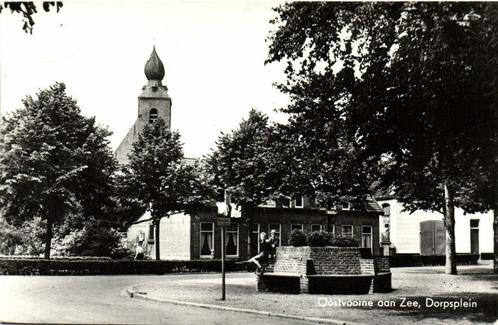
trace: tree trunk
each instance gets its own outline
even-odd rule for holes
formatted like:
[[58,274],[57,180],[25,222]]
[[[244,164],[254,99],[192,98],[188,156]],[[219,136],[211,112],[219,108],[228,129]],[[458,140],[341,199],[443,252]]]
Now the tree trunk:
[[455,226],[454,203],[454,196],[453,191],[446,180],[443,185],[444,189],[444,199],[445,203],[444,216],[444,222],[446,233],[446,256],[445,273],[457,275],[456,259],[455,236]]
[[50,259],[51,245],[51,241],[53,234],[53,221],[51,217],[47,218],[47,225],[46,232],[45,243],[44,258],[46,259]]
[[155,258],[156,260],[160,260],[160,219],[156,219],[154,220],[155,240]]
[[492,180],[496,183],[495,185],[494,198],[494,210],[493,208],[494,216],[493,228],[494,232],[494,273],[498,273],[498,182],[496,178]]
[[254,252],[251,251],[252,242],[251,238],[252,234],[252,211],[251,213],[246,205],[242,205],[241,208],[241,216],[242,222],[246,225],[247,233],[247,246],[246,253],[248,258],[252,257]]

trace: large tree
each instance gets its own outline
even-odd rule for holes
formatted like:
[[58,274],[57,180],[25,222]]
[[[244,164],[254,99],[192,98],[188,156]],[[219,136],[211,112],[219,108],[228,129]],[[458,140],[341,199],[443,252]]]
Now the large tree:
[[[276,28],[270,37],[269,62],[280,61],[287,62],[287,83],[280,88],[290,94],[293,101],[288,111],[298,128],[304,125],[317,126],[318,132],[309,132],[305,136],[315,143],[314,147],[345,148],[337,145],[338,139],[344,139],[355,148],[356,156],[369,165],[375,164],[376,158],[383,156],[391,161],[385,179],[393,183],[398,199],[411,211],[422,209],[443,212],[447,238],[447,273],[456,274],[454,221],[454,208],[459,205],[468,211],[475,209],[467,204],[466,193],[461,190],[473,182],[473,170],[489,138],[490,117],[494,107],[490,85],[494,79],[490,71],[496,71],[491,62],[484,59],[489,40],[482,37],[483,31],[497,29],[487,18],[487,8],[497,5],[482,3],[319,3],[288,3],[277,8]],[[334,128],[343,127],[345,135],[324,134],[321,128],[328,123]],[[366,174],[372,174],[367,165]]]
[[132,206],[141,206],[150,212],[155,228],[155,259],[160,260],[160,223],[161,219],[177,212],[194,212],[198,208],[214,203],[212,199],[213,195],[208,185],[208,181],[198,164],[190,164],[185,161],[179,133],[169,131],[163,120],[159,118],[151,125],[146,125],[137,139],[132,145],[132,150],[129,156],[129,163],[123,167],[120,177],[122,201],[127,201]]
[[50,258],[51,241],[53,234],[53,225],[63,221],[67,211],[82,208],[84,215],[99,218],[106,217],[104,212],[110,201],[108,197],[112,188],[111,176],[114,171],[115,165],[107,138],[111,132],[96,125],[95,119],[83,117],[75,100],[67,96],[64,83],[57,83],[46,89],[40,91],[35,98],[28,96],[23,100],[23,107],[4,117],[0,131],[0,203],[3,216],[10,224],[19,225],[36,217],[42,218],[46,224],[46,231],[44,257]]
[[218,192],[218,199],[222,200],[224,190],[231,194],[231,200],[240,207],[243,220],[247,227],[251,227],[251,214],[254,208],[260,204],[270,199],[281,199],[279,188],[282,181],[281,166],[277,165],[276,144],[280,141],[274,127],[269,124],[267,115],[253,109],[249,113],[248,118],[242,120],[237,129],[227,134],[223,134],[218,138],[216,147],[206,158],[206,170],[213,176],[212,185]]

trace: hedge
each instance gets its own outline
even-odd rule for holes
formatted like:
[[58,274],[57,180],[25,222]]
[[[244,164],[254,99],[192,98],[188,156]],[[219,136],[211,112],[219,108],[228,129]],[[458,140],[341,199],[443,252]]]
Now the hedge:
[[[445,265],[446,258],[445,255],[430,255],[408,254],[397,254],[395,255],[389,256],[390,267],[400,267],[423,266],[432,266]],[[469,265],[478,264],[479,254],[456,254],[456,261],[458,265]]]
[[327,246],[340,247],[359,247],[359,243],[356,239],[339,235],[335,235],[326,231],[312,232],[308,234],[301,230],[295,229],[290,233],[288,242],[290,246],[298,247],[302,246],[321,247]]
[[[111,257],[103,256],[51,256],[51,259],[64,260],[111,260]],[[42,258],[43,257],[38,256],[28,255],[0,255],[0,260],[5,259],[25,259],[38,260]]]
[[291,231],[288,242],[291,246],[297,247],[306,246],[307,244],[307,236],[305,232],[301,230],[297,229],[295,229]]
[[[0,275],[107,275],[130,274],[163,274],[175,272],[217,272],[221,271],[221,260],[216,260],[165,261],[147,260],[95,260],[55,259],[46,260],[41,258],[35,259],[31,258],[3,259],[0,258]],[[248,264],[236,264],[236,261],[230,260],[225,262],[225,267],[226,271],[238,271],[247,270]]]

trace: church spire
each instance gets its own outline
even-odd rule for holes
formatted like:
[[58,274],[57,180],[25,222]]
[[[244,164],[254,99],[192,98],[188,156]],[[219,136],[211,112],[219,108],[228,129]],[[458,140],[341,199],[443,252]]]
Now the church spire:
[[156,51],[154,46],[151,54],[150,57],[146,63],[144,68],[144,72],[148,80],[150,81],[155,80],[153,81],[158,81],[160,82],[164,77],[165,73],[163,64]]

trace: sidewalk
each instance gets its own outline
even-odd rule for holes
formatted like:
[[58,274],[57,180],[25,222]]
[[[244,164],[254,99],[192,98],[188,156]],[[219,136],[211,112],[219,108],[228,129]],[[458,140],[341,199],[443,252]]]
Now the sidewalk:
[[425,324],[445,324],[494,323],[498,318],[498,275],[493,273],[490,264],[475,266],[459,266],[459,275],[455,276],[445,275],[443,267],[392,268],[394,292],[381,294],[359,295],[292,295],[273,293],[260,293],[255,291],[255,275],[250,273],[232,273],[227,275],[227,301],[221,301],[221,281],[220,274],[187,275],[168,280],[168,275],[146,283],[136,284],[131,290],[142,293],[147,299],[162,301],[173,301],[200,304],[204,307],[217,306],[256,311],[265,314],[269,313],[314,318],[316,323],[320,318],[332,321],[344,321],[367,324],[399,324],[417,322]]

